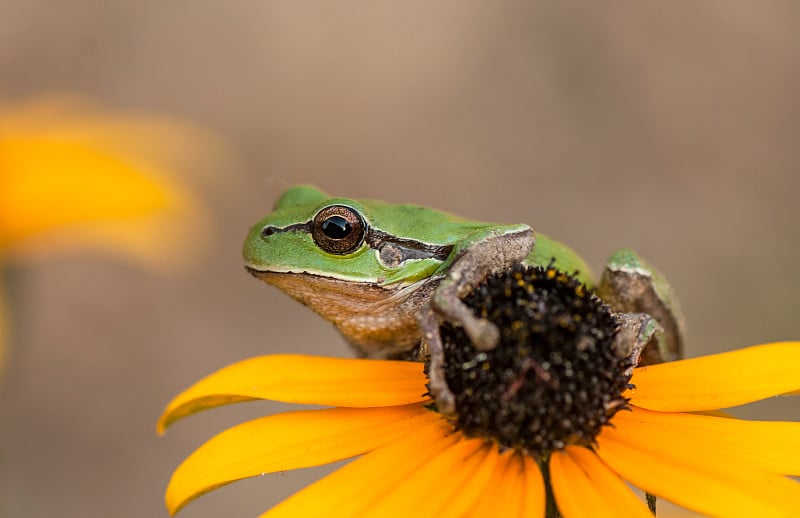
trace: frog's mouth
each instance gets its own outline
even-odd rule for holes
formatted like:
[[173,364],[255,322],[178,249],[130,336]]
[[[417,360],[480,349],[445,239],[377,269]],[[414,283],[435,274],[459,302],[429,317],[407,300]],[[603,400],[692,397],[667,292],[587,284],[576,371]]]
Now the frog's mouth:
[[264,271],[260,270],[249,265],[245,265],[245,270],[254,277],[260,280],[264,280],[264,277],[272,272]]
[[287,269],[283,270],[267,269],[260,269],[249,265],[245,265],[245,270],[254,277],[264,282],[282,287],[285,282],[293,282],[284,279],[290,278],[303,279],[310,284],[321,282],[328,284],[332,283],[347,286],[382,286],[382,283],[375,280],[365,279],[347,279],[337,278],[319,273],[302,269]]
[[250,275],[263,282],[281,287],[285,281],[281,281],[280,279],[289,277],[302,278],[308,279],[307,282],[311,282],[309,278],[321,277],[310,272],[304,271],[287,270],[285,271],[259,269],[249,265],[245,265],[245,269]]
[[315,306],[307,299],[321,300],[329,296],[338,297],[350,297],[352,301],[358,299],[366,299],[374,302],[378,301],[386,303],[403,300],[424,286],[434,289],[438,284],[439,278],[426,278],[410,284],[397,283],[388,285],[378,281],[370,280],[351,280],[336,278],[302,270],[288,271],[262,270],[249,265],[245,265],[246,271],[256,278],[266,283],[277,287],[291,296],[307,305]]

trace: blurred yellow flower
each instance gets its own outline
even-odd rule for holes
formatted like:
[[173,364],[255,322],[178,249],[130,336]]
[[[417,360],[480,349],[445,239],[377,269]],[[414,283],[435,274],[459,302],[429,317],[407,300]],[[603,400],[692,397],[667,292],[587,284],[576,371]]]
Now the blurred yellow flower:
[[590,444],[562,444],[539,456],[524,448],[509,447],[490,437],[470,436],[439,412],[427,392],[422,363],[283,355],[254,358],[226,367],[190,387],[168,405],[158,424],[159,431],[178,419],[201,410],[230,403],[260,399],[335,407],[278,414],[243,423],[215,436],[186,459],[173,474],[166,493],[166,505],[172,515],[199,495],[240,479],[360,457],[265,512],[264,517],[332,516],[462,516],[545,517],[546,495],[544,474],[548,475],[558,509],[565,518],[630,516],[653,517],[624,481],[687,508],[713,516],[796,516],[800,503],[800,484],[785,475],[800,475],[800,422],[749,421],[694,413],[735,406],[800,389],[800,342],[785,342],[757,346],[721,354],[636,368],[622,396],[627,400],[627,409],[614,414]]
[[[191,164],[221,156],[221,147],[211,136],[191,126],[162,118],[105,111],[83,99],[71,97],[56,97],[6,105],[0,102],[0,274],[8,261],[50,257],[59,252],[92,248],[130,258],[160,271],[172,271],[199,255],[198,247],[207,242],[210,226],[203,207],[176,175]],[[0,286],[0,367],[3,363],[5,316]]]

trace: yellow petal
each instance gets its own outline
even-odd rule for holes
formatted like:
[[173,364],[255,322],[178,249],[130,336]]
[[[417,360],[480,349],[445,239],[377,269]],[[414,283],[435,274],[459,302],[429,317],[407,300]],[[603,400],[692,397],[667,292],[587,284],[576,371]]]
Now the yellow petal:
[[[342,518],[372,516],[372,506],[399,484],[413,475],[431,459],[462,438],[459,433],[449,433],[453,429],[443,418],[409,432],[402,437],[359,458],[290,497],[262,515],[262,518],[292,518],[310,516],[336,516]],[[417,495],[408,495],[412,500]]]
[[292,403],[353,407],[370,407],[400,405],[423,401],[426,380],[422,363],[411,362],[333,358],[296,355],[271,355],[248,359],[226,367],[201,380],[171,401],[160,418],[157,427],[160,433],[173,422],[188,415],[210,408],[233,403],[257,399],[266,399]]
[[643,408],[662,411],[694,411],[727,408],[760,400],[772,396],[797,391],[800,386],[800,342],[780,342],[751,347],[724,353],[648,366],[635,369],[631,382],[636,387],[627,392],[626,396],[631,398],[631,403]]
[[[406,478],[393,487],[369,508],[369,513],[375,516],[414,516],[418,518],[437,518],[443,516],[457,516],[463,513],[476,498],[479,493],[471,493],[467,491],[465,485],[478,470],[477,491],[483,490],[492,473],[498,455],[489,455],[490,449],[484,440],[473,439],[461,441],[443,450],[423,465],[411,476]],[[485,462],[488,455],[494,462]]]
[[524,512],[526,496],[524,492],[526,487],[525,464],[520,454],[516,454],[509,460],[509,466],[500,488],[499,499],[503,502],[495,508],[505,511],[499,516],[516,516],[520,518],[525,518],[522,513]]
[[[716,417],[692,414],[670,413],[660,413],[634,407],[631,412],[620,412],[614,416],[613,423],[617,433],[623,434],[629,444],[650,450],[659,455],[668,455],[676,451],[699,457],[709,456],[709,463],[721,456],[745,466],[784,475],[800,475],[800,422],[750,421],[726,417]],[[602,434],[615,432],[604,429]]]
[[671,501],[689,509],[713,516],[740,517],[762,517],[795,516],[800,502],[800,484],[786,477],[751,468],[723,455],[698,454],[696,450],[663,450],[655,444],[648,448],[641,446],[642,437],[635,437],[625,431],[606,428],[598,438],[597,453],[606,464],[628,481],[648,492]]
[[[499,496],[502,489],[501,488],[506,476],[506,472],[510,469],[510,462],[515,453],[511,450],[507,450],[502,453],[497,454],[497,458],[494,469],[486,487],[479,495],[466,516],[473,517],[491,516],[497,507],[502,504]],[[497,516],[503,516],[498,513]]]
[[551,481],[557,505],[564,518],[601,517],[615,517],[622,516],[629,517],[652,518],[651,514],[647,508],[628,487],[623,480],[598,458],[594,452],[582,447],[569,447],[563,452],[556,452],[551,455],[550,464]]
[[[446,516],[465,516],[473,506],[476,500],[487,488],[494,473],[499,457],[499,451],[493,446],[488,448],[485,456],[480,464],[472,469],[468,479],[455,491],[451,491],[450,481],[443,482],[447,485],[447,492],[452,494],[452,498],[445,506],[438,509],[437,516],[441,517]],[[433,486],[430,491],[439,492],[439,487]]]
[[526,479],[526,465],[520,455],[511,450],[507,450],[499,456],[495,471],[485,489],[480,494],[467,515],[471,517],[499,516],[511,518],[517,517],[522,518],[526,508],[526,499],[525,490],[530,479]]
[[524,504],[521,516],[526,517],[539,517],[545,515],[546,498],[545,487],[543,477],[540,468],[534,459],[524,454],[523,458],[525,478],[524,483]]
[[359,409],[343,408],[291,412],[269,416],[240,424],[214,437],[189,456],[174,472],[166,493],[166,506],[172,514],[200,495],[231,482],[256,475],[325,464],[362,454],[397,438],[422,425],[441,418],[419,405]]

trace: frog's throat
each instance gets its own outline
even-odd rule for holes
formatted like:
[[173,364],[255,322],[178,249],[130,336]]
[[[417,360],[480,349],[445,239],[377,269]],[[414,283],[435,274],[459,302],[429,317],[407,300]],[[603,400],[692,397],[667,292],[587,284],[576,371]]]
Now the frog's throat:
[[421,340],[416,317],[420,308],[429,301],[432,293],[439,282],[440,278],[427,278],[409,285],[384,285],[368,282],[355,282],[308,273],[282,273],[257,270],[251,267],[246,267],[248,271],[257,278],[276,287],[335,325],[345,338],[363,356],[382,358],[396,356],[417,346]]

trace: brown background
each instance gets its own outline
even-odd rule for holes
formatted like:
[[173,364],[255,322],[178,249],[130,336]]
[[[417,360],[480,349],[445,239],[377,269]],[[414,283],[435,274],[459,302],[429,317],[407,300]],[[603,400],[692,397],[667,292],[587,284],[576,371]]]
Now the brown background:
[[[164,438],[156,438],[153,424],[167,400],[204,374],[238,359],[274,351],[349,354],[327,323],[243,273],[238,250],[247,227],[268,210],[281,189],[299,182],[313,183],[338,194],[418,202],[479,219],[528,223],[573,245],[599,270],[608,252],[631,245],[656,262],[674,283],[689,319],[690,356],[777,339],[800,338],[797,301],[800,290],[800,210],[797,203],[800,160],[800,4],[794,1],[641,3],[635,2],[264,2],[231,1],[123,2],[0,0],[0,90],[10,99],[63,90],[89,94],[119,108],[156,111],[188,118],[219,132],[230,140],[239,159],[215,186],[198,181],[217,219],[219,239],[200,271],[178,278],[158,277],[131,266],[87,255],[13,269],[16,353],[3,391],[0,412],[0,515],[6,517],[165,516],[161,497],[171,470],[197,445],[229,425],[282,407],[263,402],[215,411],[180,423]],[[310,472],[294,472],[241,482],[210,494],[184,510],[183,517],[254,516],[304,483]],[[800,416],[797,400],[782,399],[749,411],[762,417]]]

